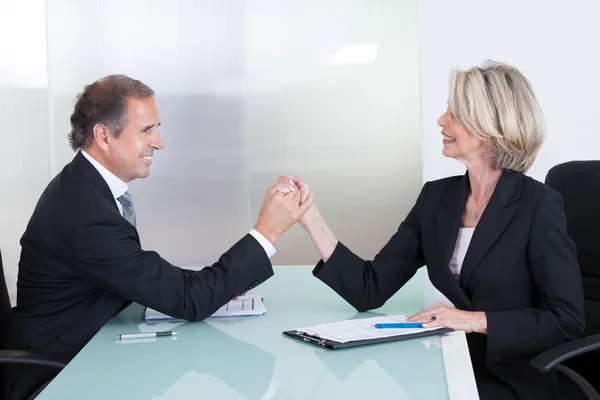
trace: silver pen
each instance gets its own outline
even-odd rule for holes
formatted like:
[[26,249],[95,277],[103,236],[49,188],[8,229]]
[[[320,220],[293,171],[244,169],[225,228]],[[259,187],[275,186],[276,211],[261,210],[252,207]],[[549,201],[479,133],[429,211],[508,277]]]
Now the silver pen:
[[177,335],[177,332],[167,331],[163,331],[161,332],[138,333],[134,334],[122,334],[116,335],[116,339],[120,340],[127,339],[153,338],[157,337],[166,336],[172,336]]

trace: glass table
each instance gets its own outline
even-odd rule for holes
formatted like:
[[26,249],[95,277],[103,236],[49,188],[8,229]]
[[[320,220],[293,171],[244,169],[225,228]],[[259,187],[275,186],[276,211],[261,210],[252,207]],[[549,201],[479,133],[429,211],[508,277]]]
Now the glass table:
[[[333,351],[284,336],[281,331],[347,319],[396,314],[410,315],[424,308],[425,269],[421,269],[415,277],[382,307],[372,312],[358,313],[331,289],[311,275],[312,266],[277,266],[273,277],[253,291],[263,296],[267,312],[264,316],[235,319],[208,319],[202,322],[161,322],[150,325],[140,320],[144,308],[134,303],[107,323],[72,361],[39,396],[39,400],[96,399],[251,399],[294,400],[391,398],[395,399],[462,400],[478,398],[465,337],[462,332]],[[143,339],[115,340],[116,334],[163,331],[172,330],[179,332],[177,336]]]

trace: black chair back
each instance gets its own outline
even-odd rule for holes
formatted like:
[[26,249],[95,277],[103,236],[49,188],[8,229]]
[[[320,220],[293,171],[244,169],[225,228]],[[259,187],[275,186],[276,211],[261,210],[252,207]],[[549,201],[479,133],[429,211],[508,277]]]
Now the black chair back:
[[[572,161],[555,166],[548,173],[546,179],[547,184],[563,196],[569,236],[576,243],[579,266],[581,270],[585,301],[586,326],[582,336],[600,334],[600,161]],[[594,351],[569,360],[565,364],[580,374],[600,392],[600,351]]]

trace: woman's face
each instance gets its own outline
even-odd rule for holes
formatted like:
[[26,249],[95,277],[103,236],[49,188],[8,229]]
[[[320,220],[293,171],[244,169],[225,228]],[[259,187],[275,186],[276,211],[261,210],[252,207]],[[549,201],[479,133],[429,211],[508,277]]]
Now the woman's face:
[[459,121],[455,119],[451,112],[447,109],[438,120],[438,125],[442,127],[443,145],[442,154],[446,157],[453,158],[464,163],[482,160],[485,160],[488,152],[488,145],[483,141],[479,139],[469,132]]

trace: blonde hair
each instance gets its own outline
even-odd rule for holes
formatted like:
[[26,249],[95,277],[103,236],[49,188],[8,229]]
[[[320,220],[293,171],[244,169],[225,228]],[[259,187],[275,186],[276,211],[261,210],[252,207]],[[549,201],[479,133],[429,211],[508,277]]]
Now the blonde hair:
[[530,84],[520,71],[505,63],[487,61],[480,67],[475,67],[465,71],[453,70],[450,77],[449,88],[449,109],[453,115],[470,133],[489,144],[491,161],[495,169],[526,172],[533,163],[544,139],[545,129],[544,116]]

